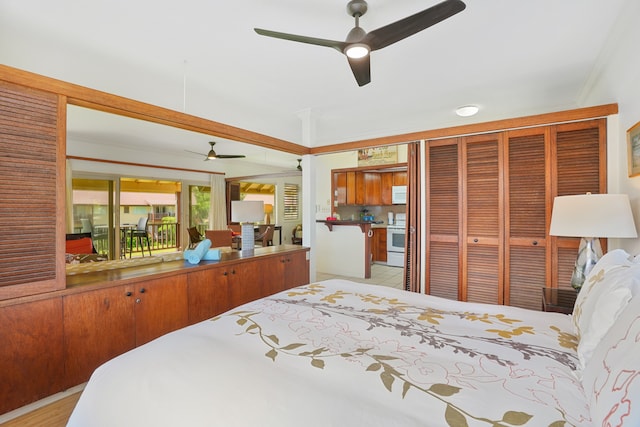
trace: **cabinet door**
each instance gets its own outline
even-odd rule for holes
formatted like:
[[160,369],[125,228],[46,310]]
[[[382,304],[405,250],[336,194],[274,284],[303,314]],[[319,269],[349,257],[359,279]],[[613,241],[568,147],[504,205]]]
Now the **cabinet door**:
[[398,186],[406,186],[408,183],[407,172],[405,171],[396,171],[398,172],[393,172],[393,185]]
[[366,190],[365,181],[363,172],[350,172],[347,174],[353,173],[354,179],[354,198],[349,197],[349,201],[353,200],[351,204],[360,205],[364,205],[366,202],[366,193],[365,195]]
[[135,304],[135,323],[136,345],[141,345],[169,332],[182,328],[188,324],[187,289],[187,274],[183,274],[144,282],[135,286],[134,292]]
[[383,172],[380,174],[381,182],[381,205],[392,205],[392,196],[393,176],[393,172]]
[[63,345],[62,298],[53,298],[45,300],[9,306],[0,309],[0,386],[0,414],[4,413],[58,392],[64,390],[67,386],[64,376]]
[[353,170],[349,172],[346,172],[346,184],[347,188],[346,193],[346,205],[352,205],[356,204],[356,201],[358,192],[356,174]]
[[227,285],[229,300],[229,309],[257,299],[262,296],[262,290],[265,271],[260,268],[260,264],[258,260],[252,260],[233,265],[216,268],[216,280],[221,280],[226,281]]
[[507,208],[506,244],[505,261],[506,266],[505,277],[505,304],[524,308],[540,310],[540,300],[536,297],[547,282],[547,243],[546,239],[547,221],[546,214],[550,198],[546,190],[549,183],[549,165],[546,161],[549,136],[549,128],[535,128],[506,132],[506,154],[505,158]]
[[334,172],[333,175],[333,181],[334,187],[333,191],[334,201],[339,205],[345,205],[347,202],[347,176],[346,172]]
[[226,279],[221,280],[214,270],[207,269],[207,270],[189,273],[187,278],[188,282],[188,298],[189,324],[196,323],[208,319],[228,310],[229,306],[229,299]]
[[427,293],[435,296],[457,300],[459,295],[460,248],[459,250],[460,216],[459,147],[457,138],[444,140],[430,141],[427,147],[427,219],[426,246],[427,267],[426,272]]
[[382,203],[381,192],[381,177],[380,173],[376,172],[364,172],[363,175],[365,188],[365,192],[364,205],[379,205]]
[[120,286],[64,296],[65,370],[71,386],[83,383],[88,380],[92,372],[100,365],[110,359],[135,347],[135,321],[133,288]]
[[503,260],[504,210],[501,168],[502,163],[502,134],[488,134],[463,138],[464,194],[463,215],[465,219],[463,246],[462,285],[463,301],[497,304],[503,303]]
[[284,290],[309,283],[309,262],[307,258],[308,251],[295,251],[287,254],[283,256],[285,269],[284,279]]

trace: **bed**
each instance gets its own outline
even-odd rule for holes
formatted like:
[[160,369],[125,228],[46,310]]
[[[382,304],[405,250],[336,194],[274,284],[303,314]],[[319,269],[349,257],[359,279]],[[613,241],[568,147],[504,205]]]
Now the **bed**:
[[240,306],[221,315],[164,336],[109,361],[94,372],[69,420],[69,426],[476,426],[543,426],[640,425],[640,298],[636,297],[639,288],[640,264],[622,251],[611,251],[601,260],[578,297],[574,314],[546,313],[505,306],[466,303],[342,280],[329,280],[305,285]]

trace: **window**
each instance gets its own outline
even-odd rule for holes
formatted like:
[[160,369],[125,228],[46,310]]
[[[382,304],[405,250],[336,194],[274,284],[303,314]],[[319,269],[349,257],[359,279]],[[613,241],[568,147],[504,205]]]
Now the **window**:
[[299,216],[298,199],[299,192],[298,185],[294,184],[284,184],[284,220],[297,220]]

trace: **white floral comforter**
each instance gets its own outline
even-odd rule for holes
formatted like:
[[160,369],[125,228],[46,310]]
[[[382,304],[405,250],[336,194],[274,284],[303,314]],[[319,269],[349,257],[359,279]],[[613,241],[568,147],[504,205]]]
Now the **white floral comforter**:
[[511,307],[463,303],[391,289],[339,280],[329,280],[296,288],[240,307],[222,315],[165,336],[110,361],[95,371],[69,421],[70,426],[341,426],[590,426],[589,410],[580,383],[573,374],[577,359],[569,316],[525,310]]

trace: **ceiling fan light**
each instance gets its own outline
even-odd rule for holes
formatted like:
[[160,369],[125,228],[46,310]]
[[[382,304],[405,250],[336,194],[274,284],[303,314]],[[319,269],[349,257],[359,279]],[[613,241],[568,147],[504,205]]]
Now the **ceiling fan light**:
[[345,54],[349,57],[355,59],[363,58],[368,55],[370,51],[368,45],[361,43],[356,43],[348,46],[345,50]]
[[474,115],[478,113],[479,109],[479,107],[474,105],[465,105],[467,106],[462,106],[456,109],[456,113],[458,116],[465,117],[469,117]]

